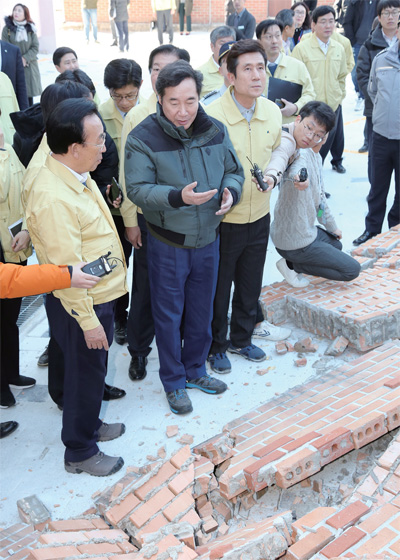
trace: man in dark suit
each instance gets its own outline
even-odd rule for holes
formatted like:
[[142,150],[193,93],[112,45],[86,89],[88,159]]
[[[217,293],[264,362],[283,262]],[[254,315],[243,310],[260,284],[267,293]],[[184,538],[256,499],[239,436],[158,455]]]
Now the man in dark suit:
[[233,5],[235,9],[235,12],[227,17],[227,25],[234,28],[236,31],[236,40],[245,39],[252,39],[254,35],[256,25],[256,21],[254,16],[245,8],[245,0],[234,0]]
[[19,48],[7,42],[0,40],[0,65],[1,71],[5,73],[10,79],[13,85],[18,102],[20,110],[28,109],[28,101],[24,70],[21,54]]

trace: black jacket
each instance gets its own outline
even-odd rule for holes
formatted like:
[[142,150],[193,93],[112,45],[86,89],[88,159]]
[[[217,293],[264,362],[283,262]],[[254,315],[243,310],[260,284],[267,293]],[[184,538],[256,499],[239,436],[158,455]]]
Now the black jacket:
[[[349,4],[346,11],[343,23],[344,32],[345,36],[349,39],[352,45],[356,44],[356,35],[358,30],[361,25],[364,16],[365,10],[365,5],[368,0],[350,0]],[[371,22],[370,27],[372,26],[373,20],[377,14],[377,0],[372,0],[373,3],[375,3],[375,10],[374,15]],[[368,37],[368,31],[367,33],[364,40]]]
[[235,13],[228,16],[227,21],[227,25],[234,28],[236,31],[236,40],[245,39],[252,39],[254,35],[256,24],[255,17],[245,9],[239,21],[238,27],[234,26],[235,17]]
[[11,113],[10,116],[16,132],[13,139],[13,147],[22,164],[27,167],[30,161],[40,144],[44,131],[44,126],[42,112],[40,103],[37,103],[22,111]]
[[377,54],[388,47],[388,45],[383,36],[382,31],[382,27],[379,25],[369,36],[361,48],[359,52],[356,69],[357,79],[360,89],[365,99],[364,111],[364,115],[368,117],[372,117],[373,104],[368,94],[368,83],[373,60]]
[[19,107],[22,111],[28,107],[28,100],[25,76],[20,48],[5,41],[0,40],[1,56],[1,71],[5,73],[10,78],[18,101]]

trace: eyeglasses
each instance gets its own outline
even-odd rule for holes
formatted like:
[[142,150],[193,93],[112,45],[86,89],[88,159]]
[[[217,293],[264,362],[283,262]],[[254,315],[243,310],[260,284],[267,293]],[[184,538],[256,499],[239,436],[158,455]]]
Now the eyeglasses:
[[102,133],[101,137],[103,141],[102,142],[101,144],[96,144],[87,142],[83,142],[84,144],[96,147],[99,149],[101,149],[105,146],[106,140],[106,134],[104,133]]
[[125,99],[129,101],[133,101],[137,99],[139,94],[137,93],[131,93],[124,95],[114,94],[110,94],[110,97],[117,103],[121,102],[124,98]]
[[392,16],[393,17],[395,18],[399,16],[400,12],[400,10],[384,10],[381,12],[381,16],[383,16],[387,18]]
[[326,135],[326,134],[322,136],[318,134],[313,132],[313,131],[307,124],[303,123],[302,123],[304,128],[306,132],[306,135],[316,142],[317,144],[321,143],[324,139]]

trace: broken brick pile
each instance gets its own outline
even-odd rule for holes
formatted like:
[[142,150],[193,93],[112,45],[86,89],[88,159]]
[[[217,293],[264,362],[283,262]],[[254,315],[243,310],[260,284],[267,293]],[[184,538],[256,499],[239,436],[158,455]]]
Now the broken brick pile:
[[[400,436],[395,440],[342,506],[335,508],[318,508],[294,522],[290,510],[256,522],[237,521],[236,514],[251,509],[268,486],[275,485],[287,488],[319,471],[322,467],[354,449],[358,449],[400,425],[400,340],[378,348],[330,373],[313,379],[304,385],[294,388],[228,424],[221,434],[194,447],[184,446],[168,460],[160,459],[140,468],[131,467],[117,483],[94,496],[94,505],[78,519],[45,522],[35,525],[17,525],[1,532],[0,558],[16,560],[106,559],[113,560],[218,560],[277,560],[330,560],[340,556],[365,560],[382,560],[400,558]],[[25,515],[29,517],[29,508],[25,507]]]
[[397,269],[400,265],[400,224],[387,232],[374,237],[351,253],[362,265],[363,269],[358,278],[351,282],[338,282],[312,277],[309,286],[300,289],[292,287],[285,282],[275,283],[262,289],[261,299],[267,320],[275,324],[280,324],[291,318],[298,327],[331,339],[344,335],[351,346],[361,351],[367,351],[391,339],[400,337],[400,304],[399,300],[400,280]]

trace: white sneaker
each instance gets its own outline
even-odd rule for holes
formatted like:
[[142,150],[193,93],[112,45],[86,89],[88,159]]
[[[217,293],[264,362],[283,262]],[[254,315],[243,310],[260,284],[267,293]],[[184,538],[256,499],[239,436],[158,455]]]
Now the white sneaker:
[[357,97],[357,98],[354,110],[357,111],[361,111],[363,109],[364,103],[364,99],[360,97]]
[[310,282],[300,274],[299,274],[292,270],[288,267],[285,259],[281,258],[276,264],[279,271],[288,283],[292,286],[296,288],[302,288],[308,286]]
[[283,340],[287,338],[291,335],[291,330],[289,329],[275,326],[264,320],[264,321],[254,328],[252,337],[269,341],[279,341]]

